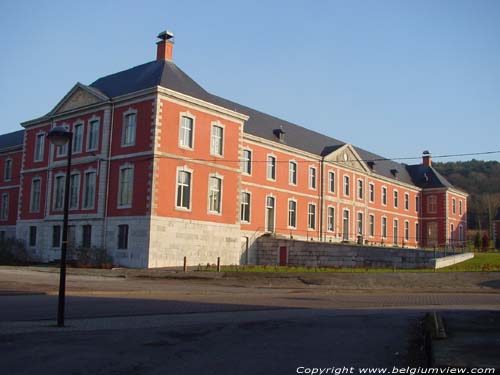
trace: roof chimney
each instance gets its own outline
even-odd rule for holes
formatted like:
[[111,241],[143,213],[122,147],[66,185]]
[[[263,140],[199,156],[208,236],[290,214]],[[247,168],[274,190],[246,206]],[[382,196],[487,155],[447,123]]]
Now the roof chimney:
[[167,31],[163,31],[156,37],[160,39],[157,43],[157,54],[156,61],[172,61],[173,51],[173,46],[174,42],[173,39],[174,35],[173,32]]
[[422,160],[423,160],[422,164],[427,167],[431,167],[432,165],[432,160],[430,152],[426,150],[426,151],[423,152]]

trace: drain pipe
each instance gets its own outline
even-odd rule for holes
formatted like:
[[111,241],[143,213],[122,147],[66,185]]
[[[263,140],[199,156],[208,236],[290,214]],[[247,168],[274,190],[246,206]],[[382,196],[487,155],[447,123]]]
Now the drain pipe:
[[324,232],[323,229],[323,225],[324,217],[323,219],[324,211],[324,159],[324,155],[321,159],[320,172],[320,220],[319,224],[320,230],[320,241],[323,241]]
[[104,204],[103,231],[103,247],[106,248],[107,233],[108,203],[109,198],[108,196],[110,181],[111,152],[112,146],[113,137],[114,121],[114,105],[115,104],[111,103],[111,108],[110,129],[110,133],[108,145],[107,159],[106,182],[106,193],[104,197],[105,201]]

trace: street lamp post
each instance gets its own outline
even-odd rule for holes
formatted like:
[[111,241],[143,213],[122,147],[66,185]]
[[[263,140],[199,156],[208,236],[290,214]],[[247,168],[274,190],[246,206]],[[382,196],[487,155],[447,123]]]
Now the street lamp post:
[[67,156],[67,164],[65,182],[64,207],[63,224],[60,269],[60,277],[58,301],[57,324],[58,327],[64,327],[65,295],[66,271],[67,240],[68,234],[68,216],[69,200],[70,178],[70,174],[72,154],[72,143],[73,133],[61,126],[56,126],[48,132],[47,137],[50,142],[56,146],[63,146],[68,143]]

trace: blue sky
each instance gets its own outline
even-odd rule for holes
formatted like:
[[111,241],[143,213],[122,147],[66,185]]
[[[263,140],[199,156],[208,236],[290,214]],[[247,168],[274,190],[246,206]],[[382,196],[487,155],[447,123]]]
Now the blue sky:
[[[424,149],[438,155],[500,150],[500,1],[491,0],[345,1],[135,1],[6,1],[0,3],[0,106],[2,113],[0,133],[19,130],[19,123],[49,112],[77,81],[88,84],[100,77],[153,60],[156,52],[155,42],[157,33],[167,28],[175,33],[174,62],[208,91],[388,157],[419,157]],[[500,161],[499,153],[475,158]]]

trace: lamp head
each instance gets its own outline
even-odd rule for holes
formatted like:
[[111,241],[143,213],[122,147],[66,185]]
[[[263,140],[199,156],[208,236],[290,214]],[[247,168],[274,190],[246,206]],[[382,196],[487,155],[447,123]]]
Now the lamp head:
[[57,146],[62,146],[67,143],[72,136],[72,133],[62,126],[56,126],[49,131],[47,135],[48,140],[53,144]]

